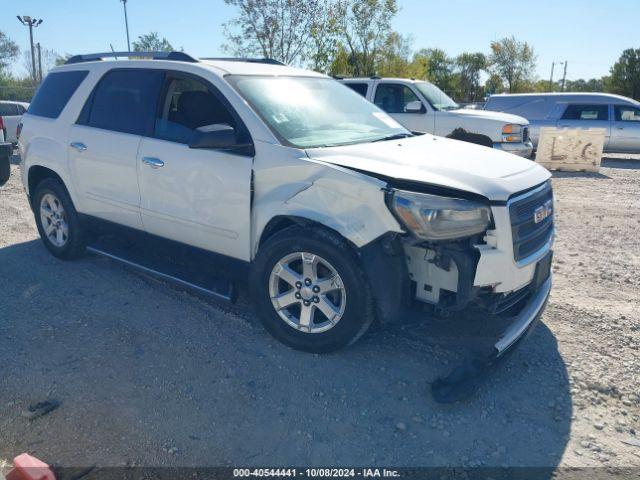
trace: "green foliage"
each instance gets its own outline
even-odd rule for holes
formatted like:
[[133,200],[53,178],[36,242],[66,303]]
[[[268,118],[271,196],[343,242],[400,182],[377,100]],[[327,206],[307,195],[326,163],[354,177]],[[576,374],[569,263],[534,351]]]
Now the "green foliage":
[[608,91],[629,97],[640,101],[640,49],[626,49],[610,70],[610,76],[605,83],[605,87]]
[[485,55],[479,52],[475,53],[470,53],[466,52],[461,54],[456,58],[455,62],[457,69],[457,87],[456,98],[466,102],[474,102],[483,97],[484,91],[480,84],[480,75],[487,67],[487,59]]
[[11,62],[16,59],[20,51],[18,45],[9,38],[4,32],[0,31],[0,76],[2,73]]
[[0,77],[0,100],[10,100],[30,102],[34,94],[37,87],[33,83],[33,79],[26,77],[27,78],[18,79],[8,76]]
[[[324,34],[324,28],[330,29],[330,25],[318,21],[326,12],[329,2],[321,0],[225,0],[225,4],[237,7],[239,12],[237,17],[224,24],[224,31],[229,43],[222,47],[236,56],[261,57],[271,58],[289,64],[301,63],[313,42],[321,48],[314,60],[320,65],[329,63],[324,58],[331,51]],[[333,17],[324,20],[332,21]]]
[[507,86],[509,93],[515,93],[523,91],[527,89],[528,84],[534,81],[536,64],[537,58],[532,47],[528,43],[519,41],[512,36],[490,43],[491,53],[489,57],[490,70],[495,74],[500,76]]
[[393,46],[394,41],[398,47],[398,41],[401,37],[396,34],[396,38],[389,38],[392,34],[391,21],[398,11],[396,0],[338,0],[336,4],[340,22],[341,39],[350,55],[350,61],[353,68],[353,76],[366,76],[375,74],[381,54],[386,47]]
[[138,40],[133,42],[133,51],[143,52],[148,51],[174,51],[174,48],[167,39],[163,37],[161,39],[157,32],[150,32],[150,33],[138,36]]

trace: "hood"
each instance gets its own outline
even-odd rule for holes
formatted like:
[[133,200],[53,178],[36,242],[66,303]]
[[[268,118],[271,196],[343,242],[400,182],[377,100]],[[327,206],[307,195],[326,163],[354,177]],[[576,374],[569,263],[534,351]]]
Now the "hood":
[[453,113],[459,115],[470,118],[476,118],[484,121],[491,120],[505,124],[510,123],[521,125],[529,125],[529,121],[523,117],[506,113],[487,110],[458,109],[456,110],[450,110],[449,113]]
[[537,185],[547,180],[551,175],[545,168],[534,162],[502,151],[468,143],[425,134],[400,140],[393,140],[345,146],[307,149],[306,153],[312,159],[329,163],[393,179],[423,183],[428,185],[460,190],[485,197],[492,201],[505,201],[513,194]]

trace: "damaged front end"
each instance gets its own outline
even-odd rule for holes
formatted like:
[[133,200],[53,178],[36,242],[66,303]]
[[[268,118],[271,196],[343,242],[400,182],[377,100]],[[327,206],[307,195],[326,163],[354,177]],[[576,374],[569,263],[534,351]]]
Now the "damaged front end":
[[[390,234],[364,249],[365,262],[370,270],[370,278],[385,278],[373,282],[374,296],[381,299],[378,313],[382,321],[400,323],[422,319],[430,315],[448,318],[453,322],[458,320],[453,317],[472,318],[482,325],[482,341],[478,342],[470,361],[433,385],[435,398],[441,401],[454,401],[467,394],[468,386],[457,385],[463,380],[473,383],[483,376],[481,372],[500,358],[532,329],[544,310],[551,288],[551,267],[553,234],[553,200],[550,182],[511,197],[509,202],[491,205],[478,199],[446,199],[434,202],[435,195],[402,193],[402,203],[397,202],[398,190],[390,189],[387,195],[390,208],[407,231],[404,235]],[[433,227],[439,216],[441,226]],[[455,237],[455,232],[462,232],[462,237]]]

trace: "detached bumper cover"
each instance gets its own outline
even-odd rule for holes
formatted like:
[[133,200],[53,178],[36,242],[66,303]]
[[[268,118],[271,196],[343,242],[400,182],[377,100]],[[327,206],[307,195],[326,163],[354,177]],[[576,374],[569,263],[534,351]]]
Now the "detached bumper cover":
[[537,323],[547,303],[551,289],[552,283],[551,275],[538,289],[532,296],[508,328],[504,332],[498,341],[494,344],[496,358],[501,357],[506,351],[529,333]]
[[527,142],[513,143],[497,142],[493,143],[493,148],[501,150],[510,153],[523,157],[527,158],[531,156],[533,152],[533,145],[531,141],[525,141]]

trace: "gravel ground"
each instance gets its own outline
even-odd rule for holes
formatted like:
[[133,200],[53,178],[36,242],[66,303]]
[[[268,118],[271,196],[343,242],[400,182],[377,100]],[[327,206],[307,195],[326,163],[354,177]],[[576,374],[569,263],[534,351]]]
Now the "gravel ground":
[[[0,190],[0,463],[26,450],[51,463],[69,466],[338,465],[603,467],[602,472],[619,467],[640,467],[640,448],[623,442],[639,440],[640,252],[637,233],[640,228],[640,155],[634,159],[607,158],[600,174],[554,174],[557,226],[554,290],[542,324],[491,376],[472,400],[445,406],[434,403],[428,393],[429,383],[452,368],[464,355],[464,344],[445,322],[373,331],[351,348],[324,357],[297,352],[284,347],[265,333],[246,302],[224,308],[137,274],[107,260],[88,256],[76,262],[62,262],[49,255],[41,244],[14,164],[12,180]],[[29,420],[24,414],[29,404],[47,399],[59,400],[61,406],[44,416]]]

